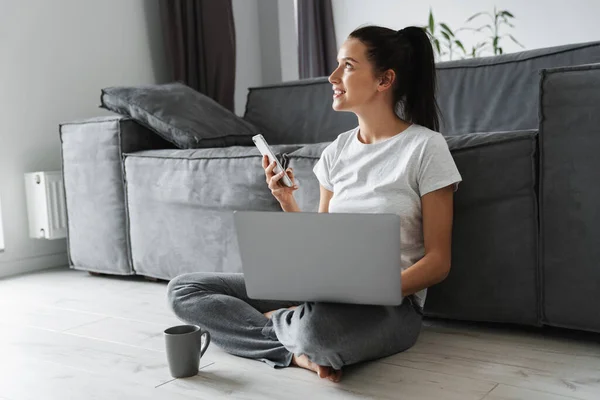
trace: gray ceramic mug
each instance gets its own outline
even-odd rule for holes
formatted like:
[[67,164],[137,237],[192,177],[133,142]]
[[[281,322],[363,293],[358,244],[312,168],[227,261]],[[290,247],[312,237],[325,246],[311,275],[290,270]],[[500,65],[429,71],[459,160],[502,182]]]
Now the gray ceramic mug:
[[[202,331],[200,327],[196,325],[181,325],[169,328],[164,331],[166,350],[169,367],[171,374],[174,378],[183,378],[193,376],[198,373],[201,357],[205,352],[209,346],[211,337],[209,331]],[[205,342],[202,347],[201,338],[205,336]]]

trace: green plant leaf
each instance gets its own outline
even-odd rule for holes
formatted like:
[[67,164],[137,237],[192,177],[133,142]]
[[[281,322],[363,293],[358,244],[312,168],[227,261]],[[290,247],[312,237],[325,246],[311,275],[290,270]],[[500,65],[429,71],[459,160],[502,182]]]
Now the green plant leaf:
[[483,26],[482,26],[475,30],[478,32],[480,32],[486,28],[487,28],[491,31],[489,32],[493,32],[493,29],[491,25],[487,24]]
[[466,27],[462,27],[455,32],[457,33],[464,30],[467,31],[476,31],[476,29],[474,28]]
[[499,37],[494,37],[493,40],[493,47],[496,48],[498,47],[498,43]]
[[435,46],[439,55],[441,55],[441,52],[439,40],[437,38],[435,39],[434,40]]
[[480,42],[473,46],[473,50],[475,55],[474,57],[478,56],[477,52],[480,52],[484,50],[488,47],[489,47],[489,43],[484,42]]
[[503,16],[507,16],[511,18],[514,18],[514,15],[508,11],[504,10],[499,13]]
[[451,41],[450,36],[447,32],[443,31],[441,33],[442,37],[443,36],[449,41]]
[[429,28],[432,34],[434,33],[434,28],[435,26],[433,14],[431,9],[430,8],[429,19]]
[[444,23],[440,23],[439,25],[451,36],[454,37],[455,35],[452,30],[448,27],[448,25]]
[[498,49],[500,55],[504,54],[503,53],[503,50],[500,46]]
[[456,40],[454,41],[457,46],[466,54],[466,51],[461,41],[460,40]]
[[473,15],[466,20],[466,24],[467,23],[471,21],[477,17],[481,15],[482,15],[486,14],[492,16],[489,13],[485,12],[481,12],[477,13]]
[[525,47],[519,42],[510,34],[508,36],[517,44],[523,48]]

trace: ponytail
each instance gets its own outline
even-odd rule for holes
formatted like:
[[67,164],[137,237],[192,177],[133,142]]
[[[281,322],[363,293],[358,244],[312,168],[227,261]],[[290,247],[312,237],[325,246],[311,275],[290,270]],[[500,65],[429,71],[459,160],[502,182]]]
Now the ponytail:
[[416,27],[408,27],[398,32],[399,39],[407,41],[412,51],[412,59],[409,63],[409,74],[406,78],[404,108],[405,115],[413,122],[435,131],[439,131],[439,108],[435,97],[436,85],[436,73],[433,49],[429,38],[424,29]]
[[349,37],[358,39],[367,46],[367,57],[373,64],[377,73],[382,73],[389,69],[395,70],[396,78],[393,89],[394,93],[394,104],[400,104],[404,119],[411,122],[428,128],[435,131],[439,131],[439,107],[435,98],[436,86],[436,73],[433,49],[426,31],[422,28],[411,26],[398,31],[376,26],[367,26],[354,30]]

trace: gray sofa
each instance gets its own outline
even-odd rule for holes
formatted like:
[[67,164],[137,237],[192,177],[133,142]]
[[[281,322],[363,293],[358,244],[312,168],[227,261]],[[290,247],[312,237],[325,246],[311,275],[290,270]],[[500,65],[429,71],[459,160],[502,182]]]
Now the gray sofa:
[[[547,325],[600,332],[600,314],[587,308],[600,302],[600,53],[600,41],[524,52],[493,57],[438,63],[438,97],[444,120],[441,128],[464,180],[455,198],[452,271],[446,280],[430,289],[425,309],[426,315],[463,320],[501,322],[538,326]],[[232,220],[232,210],[282,211],[265,184],[260,153],[252,146],[180,150],[129,118],[118,116],[61,124],[60,129],[68,220],[68,248],[72,268],[115,275],[140,275],[167,280],[187,271],[242,271]],[[295,196],[304,212],[317,211],[319,188],[311,169],[328,143],[357,123],[353,113],[335,113],[331,108],[331,86],[324,77],[250,89],[244,119],[254,125],[273,146],[285,167],[293,166],[300,187]]]

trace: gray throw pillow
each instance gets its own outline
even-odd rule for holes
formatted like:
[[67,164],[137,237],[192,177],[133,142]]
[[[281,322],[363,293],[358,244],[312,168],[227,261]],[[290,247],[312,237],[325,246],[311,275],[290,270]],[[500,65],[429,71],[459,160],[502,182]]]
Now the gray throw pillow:
[[181,83],[175,83],[126,87],[111,87],[102,89],[101,102],[102,107],[117,113],[128,116],[152,130],[181,149],[238,146],[252,146],[251,137],[259,133],[256,127],[236,115],[207,96]]

